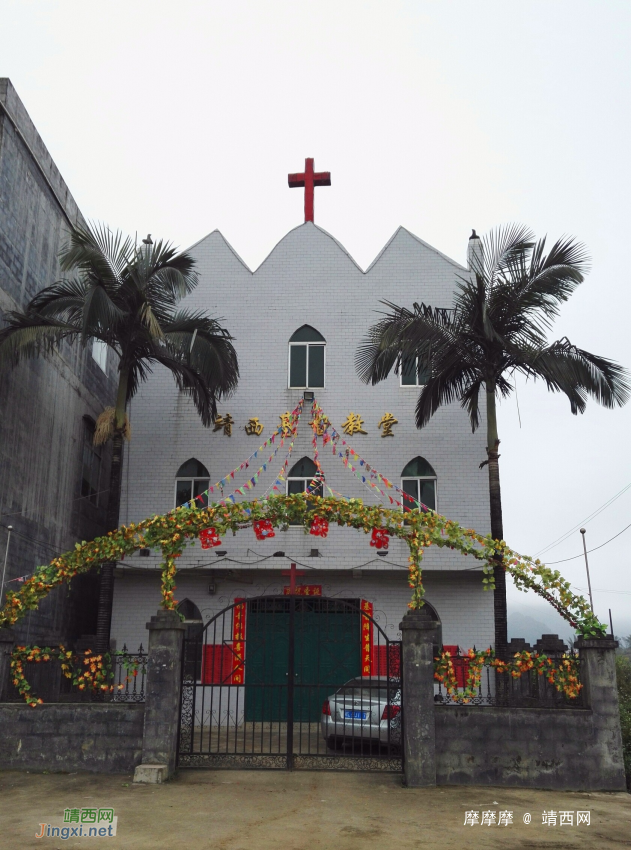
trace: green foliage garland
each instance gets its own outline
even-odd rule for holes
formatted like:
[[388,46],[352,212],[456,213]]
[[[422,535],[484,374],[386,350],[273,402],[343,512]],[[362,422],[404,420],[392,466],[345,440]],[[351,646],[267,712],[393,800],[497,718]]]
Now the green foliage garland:
[[449,651],[443,651],[439,657],[435,658],[434,671],[434,678],[445,686],[448,695],[465,704],[469,702],[478,695],[482,671],[485,665],[492,667],[499,672],[518,678],[534,669],[538,675],[544,675],[555,688],[571,699],[577,698],[583,686],[579,681],[578,660],[572,656],[564,654],[558,662],[541,653],[525,651],[515,654],[514,659],[508,662],[495,658],[493,650],[479,651],[470,648],[463,657],[467,663],[467,678],[464,687],[459,690],[453,662]]
[[422,607],[424,594],[421,565],[424,549],[432,545],[455,550],[482,562],[483,589],[494,589],[493,568],[495,558],[500,557],[520,590],[531,589],[550,603],[578,632],[587,637],[604,635],[607,629],[593,614],[588,603],[582,596],[572,593],[570,585],[556,570],[551,570],[539,561],[513,552],[504,542],[480,534],[434,512],[415,510],[405,513],[375,505],[365,505],[362,499],[295,495],[275,495],[261,501],[214,503],[205,508],[180,507],[164,515],[157,515],[137,524],[132,523],[91,542],[77,543],[74,550],[56,558],[49,565],[38,567],[17,591],[9,591],[0,614],[0,627],[13,625],[55,587],[103,562],[119,560],[143,547],[162,550],[162,608],[176,608],[175,592],[176,562],[187,545],[195,545],[200,532],[214,526],[219,536],[250,527],[255,520],[268,519],[276,529],[286,530],[290,525],[303,525],[306,534],[315,515],[333,524],[350,527],[368,533],[374,528],[383,528],[393,537],[405,540],[409,549],[409,583],[412,593],[409,608],[416,609]]

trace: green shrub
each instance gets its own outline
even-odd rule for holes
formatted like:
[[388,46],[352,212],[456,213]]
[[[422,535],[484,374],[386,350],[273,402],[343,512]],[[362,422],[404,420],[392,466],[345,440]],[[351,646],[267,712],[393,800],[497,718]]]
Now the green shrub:
[[627,782],[627,786],[631,791],[631,660],[623,655],[617,655],[616,662],[617,685],[619,701],[624,760]]

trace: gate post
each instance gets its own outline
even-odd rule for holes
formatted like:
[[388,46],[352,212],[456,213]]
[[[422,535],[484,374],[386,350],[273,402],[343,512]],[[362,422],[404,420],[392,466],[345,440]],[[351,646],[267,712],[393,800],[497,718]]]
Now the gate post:
[[581,674],[587,706],[592,710],[593,722],[593,747],[591,752],[584,754],[592,766],[598,765],[596,782],[586,780],[585,785],[598,790],[625,790],[626,786],[619,706],[616,677],[615,653],[618,643],[612,636],[602,638],[579,638],[576,643],[579,650],[581,666]]
[[142,755],[142,763],[135,769],[134,782],[159,783],[171,777],[175,770],[178,739],[182,669],[183,636],[186,628],[175,610],[160,610],[147,625],[149,636]]
[[407,787],[436,786],[435,724],[434,715],[434,671],[433,667],[434,647],[438,638],[440,623],[433,619],[428,609],[424,608],[407,612],[400,625],[402,635],[402,720],[404,783]]

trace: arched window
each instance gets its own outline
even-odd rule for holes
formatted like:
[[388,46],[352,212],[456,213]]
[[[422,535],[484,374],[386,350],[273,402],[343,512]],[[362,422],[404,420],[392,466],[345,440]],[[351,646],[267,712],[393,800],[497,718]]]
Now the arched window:
[[320,478],[317,467],[313,460],[305,456],[294,465],[289,472],[287,478],[287,494],[290,495],[305,492],[315,477],[318,482],[317,486],[314,484],[309,491],[311,495],[323,496],[323,484]]
[[292,335],[289,341],[289,388],[323,388],[325,384],[325,353],[326,341],[320,333],[309,325],[305,324]]
[[[202,494],[209,488],[209,473],[205,466],[195,458],[191,458],[179,467],[176,477],[175,490],[175,506],[177,507],[193,499],[197,496]],[[202,499],[198,499],[194,502],[196,507],[205,507],[208,503],[208,498],[206,494]]]
[[433,468],[423,457],[417,456],[406,465],[401,474],[403,491],[415,501],[414,505],[409,499],[403,498],[403,510],[407,512],[419,507],[423,510],[436,510],[436,474]]

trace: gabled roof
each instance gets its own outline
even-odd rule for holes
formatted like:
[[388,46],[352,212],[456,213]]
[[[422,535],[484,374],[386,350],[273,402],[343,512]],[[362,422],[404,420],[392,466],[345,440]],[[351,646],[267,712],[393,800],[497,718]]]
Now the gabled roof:
[[247,272],[248,271],[251,275],[253,272],[232,246],[218,229],[215,229],[199,240],[188,248],[187,251],[191,251],[205,241],[210,239],[213,237],[220,239],[222,242],[234,256]]
[[462,265],[429,244],[403,226],[399,226],[392,236],[385,245],[366,270],[366,273],[370,272],[386,253],[390,247],[394,242],[400,233],[404,233],[428,250],[439,256],[460,271],[468,272],[468,269]]
[[460,272],[468,272],[467,268],[454,260],[429,244],[403,226],[399,226],[395,232],[367,268],[363,270],[349,252],[338,240],[325,230],[312,222],[305,222],[292,229],[280,239],[268,254],[254,271],[250,268],[217,228],[190,246],[187,250],[192,250],[211,237],[219,238],[249,274],[256,274],[285,241],[304,228],[314,228],[333,242],[341,252],[346,255],[356,268],[363,274],[369,273],[380,261],[384,257],[400,234],[405,234],[429,251],[440,257]]

